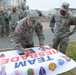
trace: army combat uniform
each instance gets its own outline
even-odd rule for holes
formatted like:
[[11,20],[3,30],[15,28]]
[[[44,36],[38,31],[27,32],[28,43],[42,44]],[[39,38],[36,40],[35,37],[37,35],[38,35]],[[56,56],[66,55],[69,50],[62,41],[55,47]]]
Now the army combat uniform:
[[[28,26],[26,20],[26,18],[23,19],[19,21],[22,21],[21,23],[19,22],[18,23],[14,33],[14,39],[16,48],[17,47],[21,47],[26,48],[34,47],[33,36],[34,32],[36,32],[39,40],[39,44],[43,44],[44,40],[43,29],[41,23],[40,24],[37,20],[37,23],[31,27]],[[34,23],[33,22],[33,24],[34,24]],[[21,48],[19,48],[19,49],[20,49]]]
[[[56,14],[52,15],[52,16],[50,20],[50,25],[51,29],[54,29],[54,32],[53,44],[52,47],[56,49],[57,49],[57,48],[60,42],[60,52],[65,53],[66,51],[67,45],[68,47],[69,37],[67,35],[69,34],[70,30],[70,26],[73,25],[74,25],[75,21],[74,22],[74,18],[72,14],[68,12],[67,11],[65,16],[64,16],[60,14],[60,9]],[[76,31],[76,24],[74,28],[72,31],[72,33],[75,33]],[[54,28],[55,24],[56,24],[55,30]]]
[[6,34],[8,37],[9,33],[9,16],[7,12],[4,13],[6,25],[6,30],[7,34]]
[[9,24],[10,30],[10,36],[12,36],[12,32],[13,33],[16,26],[17,21],[21,20],[20,19],[20,17],[19,13],[15,12],[12,12],[9,16],[10,26]]
[[5,25],[6,25],[5,21],[5,17],[1,12],[0,10],[0,37],[4,37],[6,30]]

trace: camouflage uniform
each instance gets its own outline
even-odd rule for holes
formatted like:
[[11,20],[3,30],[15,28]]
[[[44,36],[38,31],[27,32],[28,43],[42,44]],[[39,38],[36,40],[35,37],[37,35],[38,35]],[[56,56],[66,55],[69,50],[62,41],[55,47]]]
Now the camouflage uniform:
[[21,16],[21,19],[25,18],[26,16],[27,18],[27,12],[25,10]]
[[13,33],[16,26],[17,21],[21,20],[20,19],[20,17],[19,13],[15,12],[13,12],[9,15],[10,25],[10,35]]
[[5,21],[5,17],[1,12],[0,10],[0,37],[5,35],[5,30],[6,32],[5,25],[6,25]]
[[[41,23],[38,22],[38,20],[35,26],[33,22],[33,27],[29,27],[26,22],[26,18],[28,17],[25,18],[19,21],[22,21],[21,23],[19,22],[18,23],[14,33],[14,38],[15,44],[16,46],[26,48],[34,47],[33,36],[34,32],[36,32],[39,40],[39,44],[43,44],[44,38],[43,31]],[[19,33],[16,32],[19,31]],[[20,46],[18,46],[18,45],[19,45]]]
[[[72,14],[67,11],[65,16],[64,16],[60,14],[60,9],[56,14],[52,15],[52,16],[50,20],[50,25],[51,29],[54,29],[54,32],[53,44],[52,47],[56,49],[58,48],[59,42],[60,44],[60,52],[64,53],[65,54],[67,46],[68,46],[69,38],[67,35],[69,34],[70,30],[70,26],[73,25],[74,25],[75,21],[74,23],[74,18]],[[76,32],[76,24],[75,27],[72,31],[72,33]],[[54,28],[55,24],[56,24],[55,30]]]
[[9,35],[9,17],[7,12],[4,13],[5,17],[6,26],[6,30],[7,34],[5,35]]

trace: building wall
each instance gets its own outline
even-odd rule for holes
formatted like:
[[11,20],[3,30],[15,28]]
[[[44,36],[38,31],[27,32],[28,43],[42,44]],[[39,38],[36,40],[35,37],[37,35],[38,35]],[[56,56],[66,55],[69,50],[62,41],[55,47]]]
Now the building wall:
[[1,3],[0,6],[1,7],[4,9],[5,8],[12,8],[14,4],[13,0],[2,0],[0,3]]
[[27,4],[23,1],[25,0],[0,0],[0,8],[12,8],[14,6],[21,6]]

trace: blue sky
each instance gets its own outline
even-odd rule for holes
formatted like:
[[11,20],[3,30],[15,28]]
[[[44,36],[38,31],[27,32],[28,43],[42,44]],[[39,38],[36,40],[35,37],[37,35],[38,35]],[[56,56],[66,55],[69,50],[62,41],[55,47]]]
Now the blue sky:
[[26,3],[30,8],[31,9],[35,9],[44,10],[48,10],[54,8],[60,7],[62,3],[62,2],[66,2],[70,3],[70,8],[76,8],[76,1],[74,0],[27,0],[27,3]]

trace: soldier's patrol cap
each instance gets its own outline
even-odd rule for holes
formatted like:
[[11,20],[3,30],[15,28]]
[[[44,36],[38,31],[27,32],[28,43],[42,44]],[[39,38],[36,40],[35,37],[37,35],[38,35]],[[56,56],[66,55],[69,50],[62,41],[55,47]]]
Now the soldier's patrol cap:
[[35,11],[31,11],[29,12],[28,12],[27,16],[30,17],[39,17],[39,14]]
[[12,9],[16,8],[16,6],[13,6]]
[[68,10],[70,4],[66,2],[63,2],[61,8],[61,10],[65,11],[69,11]]

